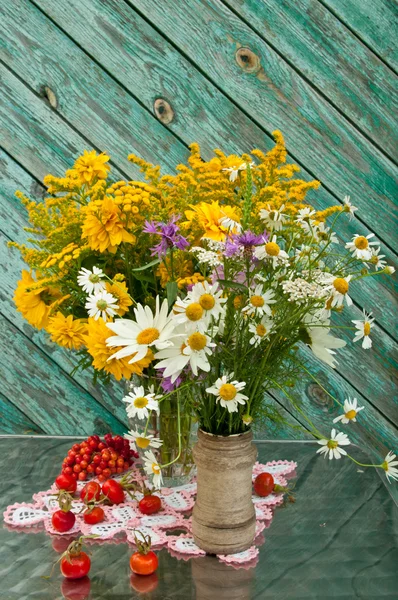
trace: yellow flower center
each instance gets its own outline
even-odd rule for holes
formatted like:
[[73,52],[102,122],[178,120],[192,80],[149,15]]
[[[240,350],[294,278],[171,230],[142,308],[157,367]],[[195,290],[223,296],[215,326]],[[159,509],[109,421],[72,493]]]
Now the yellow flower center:
[[348,292],[349,286],[348,282],[343,278],[336,278],[333,283],[334,288],[340,293],[344,295]]
[[157,328],[149,327],[150,328],[143,329],[137,336],[137,343],[140,344],[144,345],[148,345],[152,343],[159,338],[160,334],[159,330]]
[[142,449],[146,449],[149,445],[150,444],[150,440],[144,437],[137,437],[135,441],[137,446]]
[[369,243],[366,237],[362,236],[358,236],[355,240],[354,243],[356,247],[357,248],[361,250],[368,248],[369,244]]
[[266,333],[267,330],[263,324],[258,324],[256,328],[256,334],[261,337],[263,337]]
[[96,283],[100,281],[100,278],[98,274],[94,274],[94,273],[89,276],[89,281],[93,283]]
[[273,210],[269,212],[269,219],[272,220],[276,220],[277,216],[277,212],[274,210]]
[[206,336],[198,332],[195,332],[189,336],[187,341],[189,346],[192,350],[199,351],[204,349],[207,343],[207,339]]
[[371,326],[372,325],[368,322],[365,322],[364,325],[364,335],[367,336],[370,334]]
[[265,302],[262,296],[257,295],[253,295],[250,299],[252,306],[257,307],[255,308],[264,306]]
[[106,309],[108,305],[106,301],[104,300],[98,300],[97,304],[97,308],[100,310],[104,310]]
[[135,407],[139,409],[144,408],[146,407],[148,403],[148,399],[145,397],[137,397],[134,401],[133,403]]
[[389,466],[387,461],[384,461],[381,466],[387,473],[389,470]]
[[234,399],[237,394],[237,390],[236,388],[233,384],[228,383],[221,385],[221,386],[219,390],[219,395],[222,399],[226,401],[230,401]]
[[202,306],[198,303],[190,303],[192,304],[188,305],[185,312],[188,319],[192,321],[197,321],[201,319],[203,315],[203,310]]
[[202,294],[199,300],[199,303],[202,308],[206,310],[211,310],[215,305],[215,300],[213,296],[209,294]]
[[356,417],[357,413],[355,410],[351,410],[345,413],[345,417],[350,420],[354,419]]
[[157,475],[160,474],[160,468],[158,464],[156,463],[152,463],[152,469],[153,473]]
[[269,256],[278,256],[280,252],[280,247],[274,242],[269,242],[265,244],[265,248],[266,252]]
[[338,442],[333,440],[329,440],[327,444],[327,447],[330,449],[334,449],[338,447]]

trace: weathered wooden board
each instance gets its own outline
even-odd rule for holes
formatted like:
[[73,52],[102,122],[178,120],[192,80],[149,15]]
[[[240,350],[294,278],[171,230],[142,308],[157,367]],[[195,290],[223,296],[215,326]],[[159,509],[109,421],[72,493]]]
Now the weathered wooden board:
[[398,105],[398,79],[387,66],[317,0],[244,0],[224,0],[225,4],[234,11],[269,44],[275,49],[341,112],[357,127],[370,138],[371,142],[390,157],[397,160],[397,150],[398,134],[396,125]]
[[[56,432],[61,435],[86,434],[95,431],[103,433],[110,431],[120,433],[125,430],[121,423],[116,419],[98,403],[82,388],[74,381],[65,377],[61,369],[44,352],[35,352],[35,345],[2,315],[0,322],[0,342],[2,357],[2,393],[8,399],[13,402],[33,421],[39,423],[44,432],[50,434]],[[35,358],[33,363],[29,357],[34,354]]]
[[[367,213],[361,216],[369,226],[375,226],[373,221],[378,217],[376,232],[387,242],[391,242],[397,224],[397,215],[393,215],[393,201],[396,190],[395,180],[397,173],[395,166],[375,148],[371,148],[367,140],[355,129],[263,40],[247,26],[221,2],[214,0],[190,0],[190,10],[186,12],[184,0],[163,0],[161,11],[156,0],[135,0],[132,4],[148,17],[183,52],[226,94],[233,99],[253,119],[268,132],[278,127],[285,132],[289,152],[329,189],[342,198],[349,191],[356,197],[365,197],[367,201]],[[238,66],[236,53],[241,48],[248,48],[249,52],[243,53]],[[206,23],[206,35],[202,33]]]
[[381,58],[393,69],[398,70],[398,6],[396,0],[320,0],[321,3],[330,10],[351,30]]
[[[336,375],[329,369],[325,369],[323,363],[313,356],[309,350],[302,349],[299,354],[309,370],[320,383],[321,387],[309,377],[303,378],[293,390],[288,389],[287,392],[301,408],[304,413],[325,436],[333,426],[332,420],[341,413],[341,409],[325,392],[322,387],[335,397],[342,405],[346,398],[357,398],[359,406],[363,406],[364,410],[360,412],[356,423],[347,428],[347,433],[352,443],[373,448],[381,455],[385,455],[388,450],[398,451],[397,427],[398,423],[398,406],[397,401],[388,396],[381,406],[374,402],[371,394],[366,395],[359,393],[351,379],[347,380],[340,376]],[[279,389],[273,389],[271,393],[278,401],[288,408],[303,426],[308,427],[308,423],[303,415],[295,409],[285,395]],[[338,358],[340,365],[345,358],[339,351]],[[390,413],[392,422],[387,418]],[[373,373],[368,378],[373,377]]]
[[1,417],[0,426],[0,434],[44,434],[43,430],[32,420],[27,417],[20,409],[20,408],[13,404],[0,392],[0,413]]
[[[232,151],[245,151],[255,145],[270,148],[270,138],[229,100],[219,92],[198,72],[170,46],[162,48],[162,37],[125,4],[111,2],[105,5],[97,0],[88,3],[75,2],[73,21],[66,19],[70,5],[50,3],[51,16],[58,19],[62,26],[69,26],[68,32],[99,61],[101,57],[107,69],[151,111],[154,99],[161,89],[164,98],[173,98],[176,120],[168,125],[187,144],[195,138],[209,150],[221,141]],[[92,63],[90,87],[81,81],[81,72],[87,69],[87,57],[62,36],[58,29],[33,7],[27,19],[23,19],[18,3],[10,5],[4,38],[7,42],[4,53],[11,66],[38,92],[46,81],[60,100],[57,111],[70,121],[84,136],[98,144],[105,142],[99,136],[94,118],[87,118],[86,106],[90,104],[93,91],[101,95],[103,71]],[[382,281],[369,280],[367,287],[355,287],[354,298],[360,306],[367,306],[368,290],[381,296],[380,312],[376,316],[382,325],[390,327],[393,317],[393,291],[398,289],[396,280],[384,277]],[[117,140],[105,140],[115,162],[120,168],[127,169],[125,147],[122,136],[127,134],[126,143],[130,141],[130,131],[118,131]],[[53,48],[62,48],[58,62],[66,69],[69,60],[73,59],[74,69],[69,71],[68,76],[74,88],[61,85],[58,74],[47,66],[54,63]],[[359,221],[352,222],[342,218],[342,236],[347,240],[355,233],[370,233]],[[322,189],[312,196],[316,204],[323,208],[336,202],[330,193]],[[130,101],[127,94],[112,111],[123,122],[125,112],[129,112]],[[186,159],[186,148],[175,139],[174,147],[180,161]],[[157,136],[147,136],[150,157],[157,150]],[[160,156],[160,163],[167,168],[174,169],[173,156]],[[35,49],[30,61],[26,60],[26,45]],[[395,255],[387,250],[387,258],[392,265],[397,263]],[[142,60],[141,53],[148,46],[148,60]],[[21,44],[16,32],[25,33]],[[169,67],[168,73],[164,68],[165,53]],[[132,25],[137,33],[132,39],[131,32]],[[99,28],[101,35],[102,47],[98,42]],[[108,86],[120,87],[111,80]],[[205,118],[197,120],[198,113]],[[361,207],[366,211],[366,201]],[[384,294],[379,294],[381,284]],[[231,131],[231,121],[235,124]]]

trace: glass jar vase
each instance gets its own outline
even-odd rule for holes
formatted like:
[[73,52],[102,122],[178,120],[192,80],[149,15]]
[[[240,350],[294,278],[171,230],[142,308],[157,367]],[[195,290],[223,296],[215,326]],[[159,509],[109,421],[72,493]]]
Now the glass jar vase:
[[[193,459],[192,448],[197,439],[197,422],[192,411],[190,400],[182,389],[177,400],[176,394],[160,402],[159,407],[159,414],[153,413],[146,432],[163,441],[162,446],[158,449],[152,449],[158,461],[162,467],[163,487],[175,487],[183,485],[189,482],[193,476],[195,467]],[[136,430],[142,428],[144,422],[136,417],[128,418],[129,428]],[[143,383],[134,379],[126,383],[126,393]],[[177,401],[179,405],[180,413],[178,420],[178,410]],[[177,425],[180,420],[180,426]]]

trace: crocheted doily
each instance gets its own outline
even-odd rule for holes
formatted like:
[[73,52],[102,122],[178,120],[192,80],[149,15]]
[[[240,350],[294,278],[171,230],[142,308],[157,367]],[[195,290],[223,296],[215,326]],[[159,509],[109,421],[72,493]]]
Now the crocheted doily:
[[[71,510],[76,514],[76,521],[74,527],[63,534],[53,529],[51,521],[52,513],[58,509],[58,503],[54,495],[58,491],[54,483],[50,489],[33,494],[32,502],[11,504],[4,513],[4,520],[15,532],[38,533],[44,529],[51,535],[93,535],[97,537],[87,539],[88,544],[126,542],[135,545],[134,535],[137,530],[151,537],[152,545],[156,550],[166,546],[170,554],[180,559],[187,560],[194,556],[206,555],[195,543],[192,535],[190,515],[194,504],[197,487],[195,477],[190,483],[177,487],[161,489],[157,494],[162,500],[162,510],[158,513],[148,516],[141,514],[138,508],[138,503],[143,494],[136,493],[137,500],[133,500],[125,493],[125,503],[113,506],[104,506],[105,517],[104,521],[95,525],[89,525],[84,522],[82,512],[84,505],[80,500],[80,492],[86,482],[78,482],[77,489]],[[258,547],[265,541],[261,531],[270,526],[273,516],[273,509],[283,503],[283,493],[273,494],[262,498],[253,493],[253,501],[256,513],[256,534],[253,546],[246,551],[230,555],[218,555],[219,560],[234,566],[248,568],[255,565],[259,552]],[[253,469],[253,479],[262,472],[272,473],[276,484],[286,487],[288,478],[294,477],[297,463],[285,460],[268,462],[264,464],[256,463]],[[130,472],[138,481],[142,481],[142,473],[134,467]],[[178,530],[179,534],[173,535],[173,531]]]

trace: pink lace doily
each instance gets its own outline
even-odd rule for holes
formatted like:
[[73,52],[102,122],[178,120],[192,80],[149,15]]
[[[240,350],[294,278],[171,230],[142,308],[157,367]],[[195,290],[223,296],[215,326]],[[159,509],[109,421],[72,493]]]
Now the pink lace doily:
[[[151,537],[153,548],[158,549],[166,547],[171,554],[179,559],[188,560],[194,556],[202,556],[206,553],[196,545],[192,536],[190,512],[194,505],[197,486],[194,478],[190,483],[174,488],[162,488],[158,494],[162,501],[162,511],[152,515],[143,515],[137,507],[142,495],[136,494],[137,500],[133,500],[126,493],[124,503],[113,506],[104,506],[105,520],[95,525],[89,525],[84,522],[82,515],[83,504],[80,500],[80,492],[86,482],[79,482],[71,510],[76,514],[76,521],[74,527],[63,534],[54,530],[51,521],[51,514],[59,508],[54,494],[58,491],[54,483],[50,489],[33,494],[33,503],[16,503],[8,506],[3,516],[8,528],[18,532],[37,533],[44,530],[53,536],[90,535],[97,536],[87,540],[90,544],[103,543],[118,543],[127,542],[135,546],[134,534],[138,530]],[[273,516],[273,509],[283,503],[283,493],[274,493],[264,498],[253,494],[253,501],[256,513],[256,534],[254,545],[246,551],[230,555],[218,555],[219,560],[232,566],[249,568],[255,565],[258,559],[258,547],[264,542],[263,531],[270,526]],[[276,484],[287,486],[287,479],[294,476],[297,463],[290,461],[272,461],[264,464],[256,463],[253,469],[253,479],[262,472],[272,473]],[[138,469],[133,468],[131,474],[142,482],[142,475]],[[178,529],[178,534],[172,535]]]

